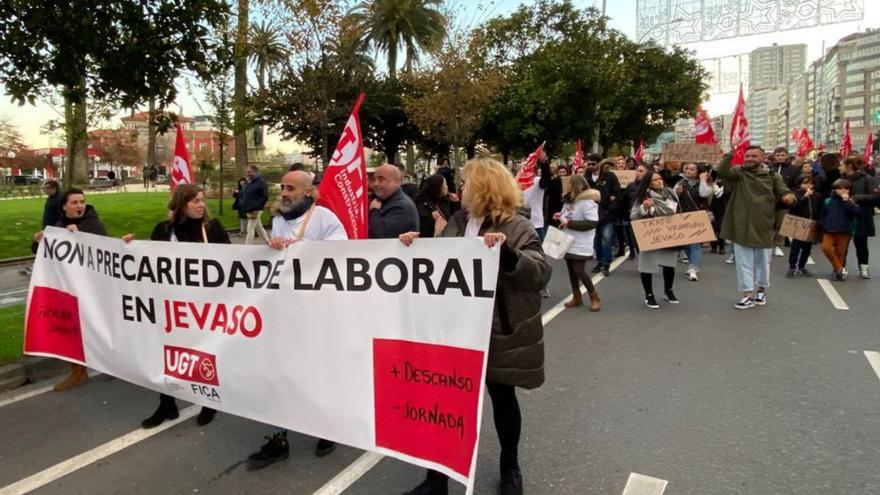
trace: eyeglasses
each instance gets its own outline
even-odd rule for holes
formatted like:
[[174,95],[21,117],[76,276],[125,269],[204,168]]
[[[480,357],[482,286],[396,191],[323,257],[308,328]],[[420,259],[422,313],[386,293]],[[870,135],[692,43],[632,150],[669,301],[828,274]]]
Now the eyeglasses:
[[597,162],[586,162],[585,165],[589,167],[590,166],[596,166],[597,164]]

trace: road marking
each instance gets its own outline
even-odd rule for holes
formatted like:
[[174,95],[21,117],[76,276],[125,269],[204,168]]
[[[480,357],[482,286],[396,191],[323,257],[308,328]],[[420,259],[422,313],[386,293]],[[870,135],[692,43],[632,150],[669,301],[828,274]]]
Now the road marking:
[[643,475],[636,473],[630,473],[622,495],[662,495],[669,481],[661,479]]
[[27,288],[8,292],[4,293],[0,293],[0,297],[4,297],[11,296],[19,294],[26,294],[28,290]]
[[817,281],[834,307],[839,310],[849,310],[848,306],[829,280],[819,279]]
[[362,455],[354,462],[338,474],[312,495],[336,495],[340,494],[354,483],[386,456],[373,452],[367,452]]
[[[50,379],[22,387],[0,396],[0,407],[8,405],[46,393],[54,389],[54,382],[58,381],[58,376]],[[89,370],[88,374],[91,378],[102,374],[99,371]],[[5,394],[7,398],[2,398]]]
[[[372,452],[367,452],[339,473],[312,495],[338,495],[353,484],[383,459],[383,455]],[[542,315],[542,324],[546,325],[565,309],[564,305],[567,301],[567,297]],[[614,271],[626,260],[626,256],[616,258],[609,267],[609,271]],[[590,278],[595,286],[606,277],[600,273]],[[582,284],[580,290],[584,293],[585,289]]]
[[[561,301],[542,315],[542,324],[546,326],[553,319],[566,309],[564,305],[568,301],[567,297]],[[620,256],[610,264],[609,271],[615,271],[620,265],[626,261],[627,257],[625,256]],[[606,277],[600,273],[591,277],[593,284],[596,285]],[[586,290],[584,286],[580,284],[580,290],[583,295]]]
[[812,265],[816,264],[812,257],[808,257],[807,264]]
[[879,378],[880,378],[880,352],[870,351],[864,351],[864,353],[869,362],[869,363]]
[[4,298],[0,298],[0,305],[11,305],[14,303],[16,303],[24,301],[24,298],[16,297],[6,297]]
[[191,406],[181,411],[177,419],[165,422],[153,429],[138,429],[55,465],[17,482],[0,489],[0,495],[22,495],[42,487],[60,478],[105,458],[139,442],[156,435],[181,423],[197,415],[200,410],[200,406]]

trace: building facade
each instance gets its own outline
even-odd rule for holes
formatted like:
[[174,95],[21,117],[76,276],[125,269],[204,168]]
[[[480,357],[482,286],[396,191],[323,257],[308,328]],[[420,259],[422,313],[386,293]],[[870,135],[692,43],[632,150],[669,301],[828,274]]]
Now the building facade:
[[784,87],[805,71],[807,47],[805,44],[785,45],[779,45],[773,44],[772,46],[762,47],[753,50],[749,56],[749,86],[750,92],[773,87]]

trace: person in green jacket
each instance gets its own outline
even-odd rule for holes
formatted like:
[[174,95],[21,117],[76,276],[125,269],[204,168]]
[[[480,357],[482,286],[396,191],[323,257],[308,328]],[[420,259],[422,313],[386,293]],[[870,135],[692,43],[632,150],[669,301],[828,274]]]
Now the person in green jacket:
[[790,207],[797,201],[786,185],[782,176],[772,171],[765,163],[765,151],[759,146],[751,146],[746,149],[743,167],[733,168],[731,152],[724,156],[718,169],[719,174],[726,186],[731,188],[731,194],[721,229],[720,237],[731,240],[734,244],[738,289],[743,295],[734,306],[738,309],[750,309],[767,303],[766,290],[769,285],[769,269],[775,234],[774,218],[777,202]]

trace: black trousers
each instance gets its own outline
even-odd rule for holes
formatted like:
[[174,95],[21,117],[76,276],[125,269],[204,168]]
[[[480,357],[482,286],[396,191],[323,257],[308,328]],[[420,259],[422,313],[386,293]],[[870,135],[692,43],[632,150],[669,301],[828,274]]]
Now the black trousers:
[[855,247],[857,259],[859,265],[868,265],[869,263],[868,236],[864,235],[857,235],[852,236],[852,241]]
[[789,270],[804,269],[808,259],[811,255],[812,243],[793,239],[791,242],[791,247],[789,259]]
[[[503,470],[518,468],[518,444],[520,439],[522,422],[521,413],[515,391],[515,387],[511,385],[493,384],[487,383],[486,387],[493,405],[493,417],[501,448],[500,469]],[[427,478],[436,482],[441,482],[447,478],[444,474],[429,469]]]
[[[664,290],[668,291],[672,290],[674,281],[675,269],[672,267],[662,266],[662,271],[664,283]],[[641,279],[646,297],[653,294],[653,278],[651,273],[641,273]]]

